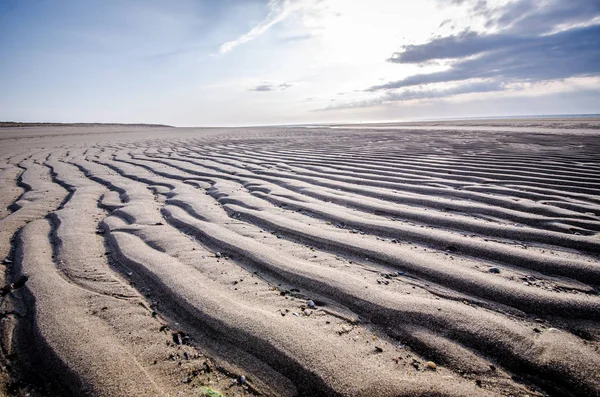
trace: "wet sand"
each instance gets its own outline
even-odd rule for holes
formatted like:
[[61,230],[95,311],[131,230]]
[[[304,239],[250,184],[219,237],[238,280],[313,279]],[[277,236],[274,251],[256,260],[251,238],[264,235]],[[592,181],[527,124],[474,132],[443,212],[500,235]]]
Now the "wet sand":
[[209,387],[227,396],[391,396],[600,395],[600,121],[594,119],[474,121],[322,127],[188,128],[106,126],[0,128],[0,258],[3,262],[2,286],[27,274],[26,285],[7,294],[1,308],[3,392],[7,395],[172,396],[204,396]]

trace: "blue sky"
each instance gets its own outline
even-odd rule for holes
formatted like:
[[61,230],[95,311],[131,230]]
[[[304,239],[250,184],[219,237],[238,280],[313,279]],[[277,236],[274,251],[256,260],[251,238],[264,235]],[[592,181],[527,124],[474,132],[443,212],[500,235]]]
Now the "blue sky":
[[539,114],[600,113],[600,0],[426,0],[418,1],[359,0],[181,0],[168,2],[153,0],[0,0],[0,120],[30,121],[139,122],[192,126],[211,125],[215,126],[406,120],[442,117],[471,117]]

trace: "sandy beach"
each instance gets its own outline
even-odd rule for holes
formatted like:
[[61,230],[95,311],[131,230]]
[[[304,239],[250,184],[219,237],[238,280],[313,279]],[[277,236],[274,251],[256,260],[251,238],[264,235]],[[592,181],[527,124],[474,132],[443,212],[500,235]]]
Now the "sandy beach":
[[600,119],[529,119],[303,127],[193,128],[106,126],[53,126],[0,128],[0,284],[7,285],[26,275],[27,281],[6,290],[1,309],[1,395],[48,396],[600,396]]

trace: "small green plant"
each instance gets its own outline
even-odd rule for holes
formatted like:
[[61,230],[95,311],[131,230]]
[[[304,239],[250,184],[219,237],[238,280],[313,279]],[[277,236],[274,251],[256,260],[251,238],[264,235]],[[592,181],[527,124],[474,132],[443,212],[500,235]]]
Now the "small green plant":
[[211,388],[206,386],[202,386],[200,389],[204,396],[207,397],[224,397],[224,395],[217,391]]

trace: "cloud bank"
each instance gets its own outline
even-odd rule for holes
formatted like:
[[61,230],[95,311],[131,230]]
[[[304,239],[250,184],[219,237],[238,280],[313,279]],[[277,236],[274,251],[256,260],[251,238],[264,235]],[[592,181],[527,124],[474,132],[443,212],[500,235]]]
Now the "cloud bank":
[[[431,73],[417,73],[398,80],[368,87],[365,92],[381,93],[376,98],[326,108],[368,107],[395,101],[450,97],[458,94],[503,91],[520,84],[535,84],[571,78],[600,76],[600,2],[585,0],[552,0],[548,1],[530,0],[517,0],[500,7],[490,5],[486,0],[453,0],[452,5],[467,8],[471,18],[483,18],[485,27],[483,31],[468,30],[444,37],[436,37],[422,44],[402,46],[401,50],[392,54],[388,62],[395,64],[412,64],[423,65],[441,63],[448,65],[448,69]],[[442,25],[449,24],[451,20],[444,20]]]
[[506,82],[534,82],[572,77],[596,75],[600,73],[600,24],[578,28],[574,28],[553,34],[541,36],[501,34],[485,35],[473,32],[468,32],[455,36],[437,39],[423,45],[407,47],[404,52],[394,54],[389,61],[395,63],[418,63],[446,59],[458,59],[449,70],[435,73],[413,75],[401,80],[371,87],[369,91],[392,89],[434,83],[460,81],[475,78],[490,78]]

